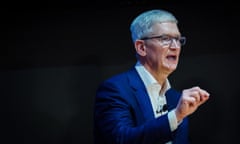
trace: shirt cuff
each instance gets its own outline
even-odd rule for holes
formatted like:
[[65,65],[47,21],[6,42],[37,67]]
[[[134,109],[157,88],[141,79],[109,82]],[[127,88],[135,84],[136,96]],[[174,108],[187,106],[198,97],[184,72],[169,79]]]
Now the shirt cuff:
[[174,110],[170,111],[168,114],[168,118],[170,126],[171,131],[173,131],[177,129],[179,123],[177,121],[176,115]]

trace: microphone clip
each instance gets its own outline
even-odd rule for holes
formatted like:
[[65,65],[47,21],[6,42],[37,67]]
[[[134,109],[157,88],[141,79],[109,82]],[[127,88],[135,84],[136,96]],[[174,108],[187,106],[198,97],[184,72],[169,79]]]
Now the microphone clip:
[[163,104],[165,105],[159,105],[157,108],[156,112],[157,114],[166,112],[168,110],[167,105],[168,104]]

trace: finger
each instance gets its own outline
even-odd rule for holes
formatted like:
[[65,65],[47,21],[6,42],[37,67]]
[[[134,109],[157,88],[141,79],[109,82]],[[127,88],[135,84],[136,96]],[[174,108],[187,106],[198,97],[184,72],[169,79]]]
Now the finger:
[[198,86],[193,87],[190,91],[193,92],[194,91],[198,91],[199,94],[201,99],[207,99],[205,98],[209,97],[210,94],[205,90],[202,89]]
[[201,100],[199,101],[203,101],[203,102],[207,100],[208,99],[210,94],[206,91],[205,90],[201,90],[200,92],[199,90],[200,98]]
[[199,94],[204,97],[208,97],[210,94],[206,91],[202,89],[199,91]]
[[190,93],[190,96],[194,98],[197,103],[198,103],[202,100],[201,99],[199,91],[194,91]]
[[197,101],[195,97],[193,96],[186,95],[183,99],[185,104],[190,105],[196,105],[197,103]]
[[192,87],[190,90],[191,92],[194,91],[200,91],[202,89],[198,86],[194,86],[196,87]]

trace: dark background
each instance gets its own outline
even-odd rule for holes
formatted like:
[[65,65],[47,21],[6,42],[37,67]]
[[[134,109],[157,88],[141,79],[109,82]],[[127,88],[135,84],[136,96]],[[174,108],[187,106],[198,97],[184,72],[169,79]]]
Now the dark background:
[[122,0],[110,1],[105,0],[101,1],[19,1],[15,2],[11,1],[3,3],[2,30],[7,29],[7,47],[2,45],[0,53],[0,63],[1,109],[1,129],[4,143],[35,144],[66,144],[93,143],[92,128],[92,118],[94,97],[96,88],[101,81],[115,74],[126,70],[135,64],[134,50],[130,37],[129,26],[134,17],[145,10],[156,8],[161,8],[171,11],[178,19],[181,33],[187,37],[187,44],[183,47],[178,68],[169,78],[173,87],[179,90],[197,85],[207,90],[211,95],[208,101],[190,117],[190,136],[193,144],[212,143],[224,144],[233,143],[238,140],[239,118],[239,96],[237,91],[240,87],[238,83],[240,79],[239,72],[239,25],[238,4],[228,1],[215,2],[203,1],[153,0]]

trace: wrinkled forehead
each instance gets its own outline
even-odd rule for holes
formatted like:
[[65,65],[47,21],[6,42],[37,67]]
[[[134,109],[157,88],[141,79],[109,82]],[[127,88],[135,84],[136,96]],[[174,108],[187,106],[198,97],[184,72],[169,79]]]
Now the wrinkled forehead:
[[158,34],[158,35],[163,34],[176,36],[180,35],[180,32],[176,23],[172,22],[163,22],[159,23],[156,23],[152,25],[151,29],[150,34],[154,35],[155,33],[155,35]]

